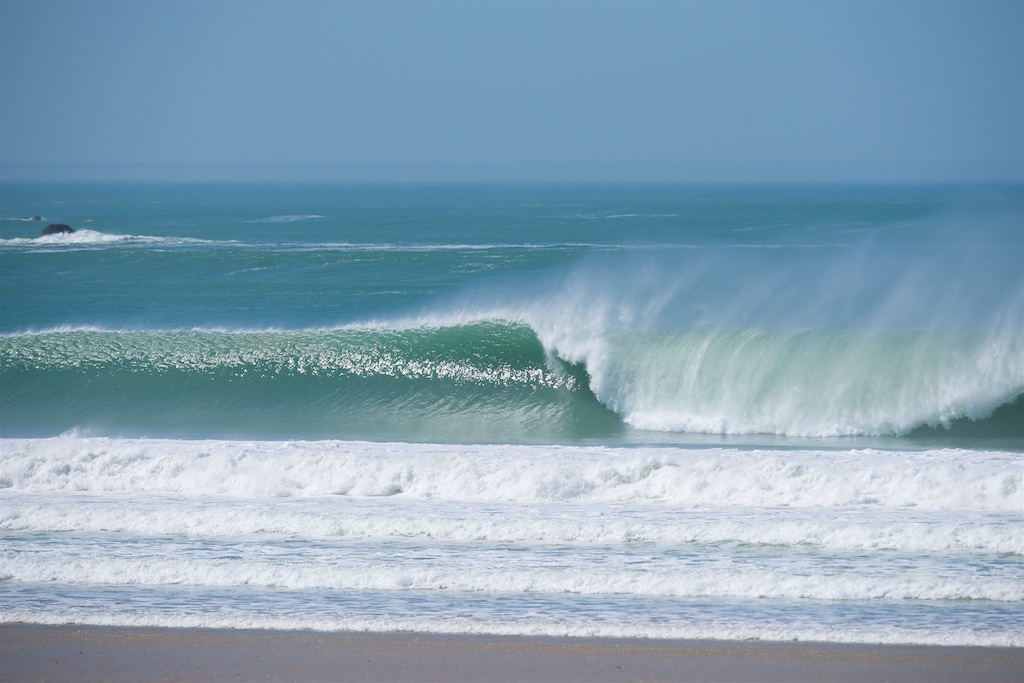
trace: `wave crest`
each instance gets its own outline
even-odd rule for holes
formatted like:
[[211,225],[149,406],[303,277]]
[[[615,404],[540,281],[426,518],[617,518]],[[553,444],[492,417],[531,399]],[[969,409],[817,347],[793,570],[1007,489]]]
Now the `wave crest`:
[[69,233],[58,233],[31,238],[18,238],[0,239],[0,248],[22,249],[27,248],[58,248],[62,247],[83,248],[114,247],[123,246],[163,247],[212,245],[218,242],[196,238],[152,236],[142,235],[106,233],[89,229],[79,229]]
[[[1020,337],[993,338],[982,333],[892,330],[852,331],[761,329],[726,331],[621,331],[573,340],[505,319],[471,320],[299,331],[111,331],[95,329],[56,330],[0,337],[0,364],[4,387],[0,419],[10,425],[48,425],[60,432],[80,425],[153,427],[250,428],[311,429],[314,434],[331,437],[380,437],[396,429],[400,438],[489,439],[590,438],[633,430],[731,435],[769,434],[796,437],[835,437],[859,435],[905,435],[919,428],[987,418],[1000,406],[1017,405],[1024,390],[1024,348]],[[1021,439],[1020,431],[1001,419],[989,425],[995,436]]]

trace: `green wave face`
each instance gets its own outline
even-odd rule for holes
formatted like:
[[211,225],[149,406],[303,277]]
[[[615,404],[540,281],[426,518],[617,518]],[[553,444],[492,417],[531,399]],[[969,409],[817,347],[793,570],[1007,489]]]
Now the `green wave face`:
[[622,430],[621,423],[592,397],[582,372],[546,354],[530,327],[490,322],[445,328],[369,329],[287,332],[142,332],[72,331],[5,337],[0,342],[3,390],[0,423],[8,433],[14,425],[25,431],[57,432],[75,428],[105,432],[181,433],[184,429],[197,436],[250,434],[277,438],[320,437],[474,440],[582,438]]

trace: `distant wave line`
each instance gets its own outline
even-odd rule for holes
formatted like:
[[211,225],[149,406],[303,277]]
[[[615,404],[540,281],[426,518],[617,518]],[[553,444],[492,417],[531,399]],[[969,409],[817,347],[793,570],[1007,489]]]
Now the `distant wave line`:
[[296,222],[308,220],[313,220],[325,218],[326,216],[319,214],[299,214],[295,215],[280,215],[257,219],[247,220],[246,223],[281,223]]
[[274,241],[256,242],[237,240],[211,240],[195,237],[158,236],[106,233],[88,229],[83,229],[76,232],[28,238],[24,237],[0,239],[0,249],[23,248],[65,250],[72,248],[93,249],[103,247],[184,248],[205,247],[235,249],[259,249],[269,251],[296,252],[323,250],[347,252],[380,252],[413,253],[455,251],[503,251],[564,250],[581,249],[615,251],[629,251],[716,249],[803,249],[842,248],[850,245],[844,244],[781,244],[665,243],[541,242],[507,243],[387,243],[365,242],[278,242]]

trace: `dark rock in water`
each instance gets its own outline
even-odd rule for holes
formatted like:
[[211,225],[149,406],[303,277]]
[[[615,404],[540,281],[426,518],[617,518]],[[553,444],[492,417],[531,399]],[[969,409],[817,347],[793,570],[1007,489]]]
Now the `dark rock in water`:
[[70,233],[75,231],[69,226],[65,224],[51,224],[44,228],[41,234],[44,236],[53,234]]

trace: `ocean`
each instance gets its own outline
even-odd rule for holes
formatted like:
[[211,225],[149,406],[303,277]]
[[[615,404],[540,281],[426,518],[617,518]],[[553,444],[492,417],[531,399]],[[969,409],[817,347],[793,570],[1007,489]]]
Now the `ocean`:
[[[0,191],[0,622],[980,645],[1024,646],[1024,189],[1020,186],[98,184],[4,183]],[[68,223],[76,232],[41,237],[47,223]]]

